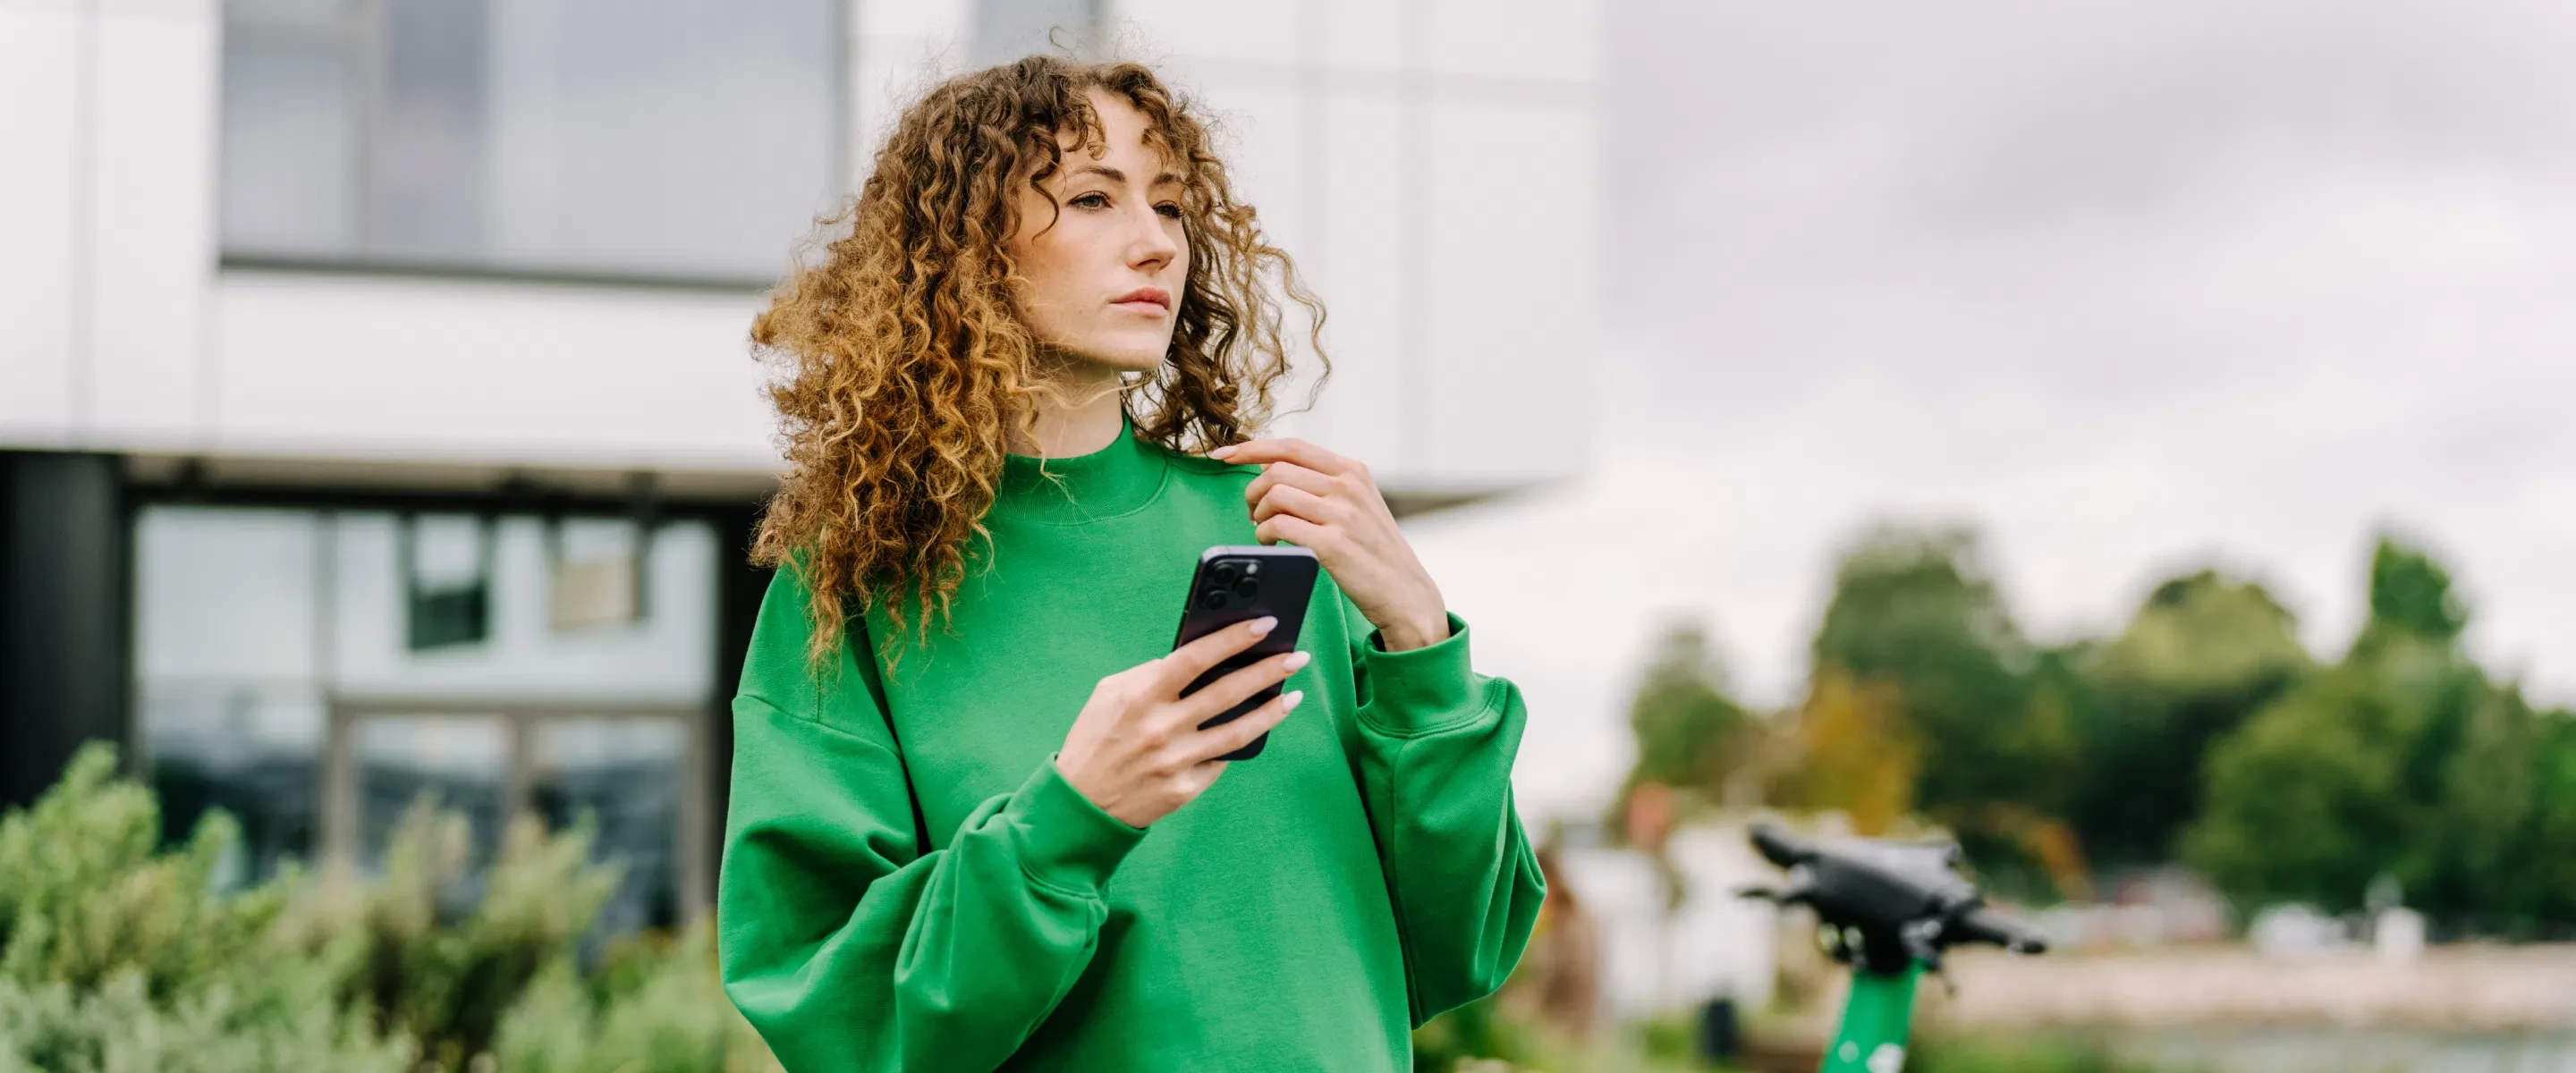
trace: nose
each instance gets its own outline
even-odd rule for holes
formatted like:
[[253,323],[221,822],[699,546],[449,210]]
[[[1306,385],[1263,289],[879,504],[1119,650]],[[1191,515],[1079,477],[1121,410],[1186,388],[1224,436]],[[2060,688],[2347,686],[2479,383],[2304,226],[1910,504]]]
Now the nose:
[[1127,251],[1127,260],[1131,267],[1149,273],[1160,271],[1180,255],[1181,247],[1167,228],[1165,218],[1148,203],[1132,216],[1134,233]]

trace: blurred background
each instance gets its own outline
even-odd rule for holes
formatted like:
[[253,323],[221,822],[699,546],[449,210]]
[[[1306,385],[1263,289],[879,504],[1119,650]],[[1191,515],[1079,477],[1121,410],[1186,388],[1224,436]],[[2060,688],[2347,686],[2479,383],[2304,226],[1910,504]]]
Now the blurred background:
[[[1516,800],[1553,873],[1549,911],[1511,987],[1421,1030],[1422,1068],[1811,1068],[1840,986],[1799,919],[1732,895],[1767,875],[1742,837],[1757,817],[1827,833],[1957,838],[1984,887],[2050,931],[2048,958],[1963,957],[1924,1001],[1924,1069],[2576,1070],[2576,280],[2576,10],[2543,3],[1684,3],[1677,0],[764,0],[0,0],[0,801],[0,860],[0,1056],[57,1069],[148,1037],[166,1068],[620,1067],[634,1047],[692,1069],[760,1066],[704,965],[730,743],[726,707],[764,579],[744,553],[778,460],[747,323],[906,99],[943,75],[1050,47],[1152,61],[1218,121],[1242,189],[1330,307],[1331,380],[1281,428],[1369,461],[1492,672],[1528,694]],[[333,1016],[175,1012],[247,989]]]

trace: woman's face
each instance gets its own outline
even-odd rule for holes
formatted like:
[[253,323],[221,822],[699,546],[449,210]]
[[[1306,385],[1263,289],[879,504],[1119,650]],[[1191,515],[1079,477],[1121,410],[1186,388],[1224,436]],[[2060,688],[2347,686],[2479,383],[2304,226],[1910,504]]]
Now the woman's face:
[[1162,364],[1169,347],[1189,265],[1181,207],[1182,181],[1144,140],[1147,118],[1127,101],[1094,91],[1090,98],[1105,131],[1105,151],[1096,159],[1067,136],[1060,170],[1041,184],[1056,202],[1022,186],[1020,231],[1007,243],[1026,282],[1018,293],[1021,315],[1040,343],[1075,361],[1111,372],[1150,371]]

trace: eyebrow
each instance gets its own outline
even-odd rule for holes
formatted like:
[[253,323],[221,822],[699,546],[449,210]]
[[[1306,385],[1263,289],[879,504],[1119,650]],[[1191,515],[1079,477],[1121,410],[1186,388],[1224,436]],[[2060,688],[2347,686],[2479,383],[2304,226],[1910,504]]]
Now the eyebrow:
[[[1093,164],[1074,169],[1073,174],[1096,174],[1114,183],[1123,183],[1127,181],[1127,175],[1121,170],[1104,164]],[[1164,172],[1155,176],[1152,185],[1186,185],[1181,176],[1172,172]]]

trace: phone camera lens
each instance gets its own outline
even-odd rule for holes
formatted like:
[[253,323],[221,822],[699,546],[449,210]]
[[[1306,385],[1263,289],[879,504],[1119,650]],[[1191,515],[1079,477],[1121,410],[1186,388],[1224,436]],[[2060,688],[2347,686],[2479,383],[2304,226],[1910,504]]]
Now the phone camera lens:
[[1258,591],[1258,583],[1256,579],[1247,577],[1234,586],[1233,591],[1238,596],[1251,599]]
[[1227,601],[1225,589],[1212,588],[1204,592],[1200,600],[1200,605],[1209,610],[1222,610],[1225,606]]
[[1240,575],[1240,570],[1235,564],[1229,562],[1217,564],[1213,572],[1213,577],[1218,586],[1231,586]]

